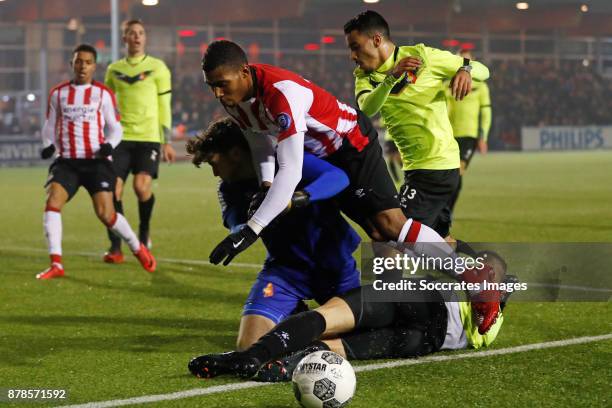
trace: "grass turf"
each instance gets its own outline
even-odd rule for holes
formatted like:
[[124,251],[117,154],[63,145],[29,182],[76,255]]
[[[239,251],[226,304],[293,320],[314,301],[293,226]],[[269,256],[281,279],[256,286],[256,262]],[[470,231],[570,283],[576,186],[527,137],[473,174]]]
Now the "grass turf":
[[[249,265],[227,268],[185,263],[179,260],[205,260],[214,244],[224,236],[215,191],[216,183],[209,170],[183,165],[163,166],[161,178],[155,187],[157,200],[153,223],[154,252],[160,259],[158,271],[151,275],[143,271],[131,256],[123,266],[104,265],[100,258],[107,244],[103,226],[95,219],[88,196],[83,189],[63,211],[66,278],[40,282],[33,277],[48,264],[41,224],[45,174],[42,168],[0,169],[0,211],[4,214],[0,238],[0,264],[4,283],[0,289],[0,388],[68,388],[70,403],[127,398],[236,382],[230,377],[201,382],[186,374],[186,363],[192,355],[232,349],[242,304],[258,268]],[[457,209],[453,234],[469,241],[550,242],[612,242],[612,220],[610,216],[612,160],[608,151],[595,153],[495,154],[476,158],[471,165]],[[477,359],[447,361],[358,374],[358,390],[351,407],[433,406],[605,406],[610,404],[612,341],[602,342]],[[511,303],[507,309],[506,322],[494,348],[612,332],[609,303]],[[151,404],[156,406],[281,407],[295,405],[289,385],[274,386]],[[239,256],[235,262],[259,265],[264,248],[259,244]],[[136,204],[131,193],[126,195],[126,215],[135,227],[137,220]]]

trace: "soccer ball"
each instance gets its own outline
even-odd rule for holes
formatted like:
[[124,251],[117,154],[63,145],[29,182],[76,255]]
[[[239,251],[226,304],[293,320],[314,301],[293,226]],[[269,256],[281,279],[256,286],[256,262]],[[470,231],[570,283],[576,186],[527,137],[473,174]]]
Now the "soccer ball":
[[317,351],[306,356],[299,362],[292,376],[293,391],[298,402],[305,408],[338,408],[347,406],[355,393],[356,379],[353,368],[345,358],[331,351]]

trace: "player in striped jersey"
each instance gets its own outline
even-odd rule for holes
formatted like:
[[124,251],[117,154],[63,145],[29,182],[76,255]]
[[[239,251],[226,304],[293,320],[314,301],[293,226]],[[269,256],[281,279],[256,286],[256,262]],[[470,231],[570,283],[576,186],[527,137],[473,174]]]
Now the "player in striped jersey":
[[[44,230],[47,240],[51,263],[50,267],[37,275],[37,279],[49,279],[64,276],[61,245],[62,235],[61,209],[75,194],[80,186],[85,187],[91,195],[96,215],[110,230],[126,242],[147,272],[154,272],[156,265],[156,261],[149,251],[138,239],[125,218],[114,210],[113,201],[113,191],[116,177],[108,157],[121,140],[122,130],[113,93],[102,84],[93,80],[96,65],[97,53],[94,47],[83,43],[75,48],[71,63],[74,75],[73,80],[59,84],[50,91],[48,104],[47,117],[42,132],[43,143],[44,147],[41,153],[42,159],[48,159],[58,150],[58,156],[50,167],[46,186],[48,193],[43,221]],[[104,134],[104,125],[108,127],[108,135]]]
[[[209,46],[203,59],[205,80],[230,116],[241,126],[249,144],[262,186],[269,186],[269,190],[260,206],[244,227],[232,233],[214,248],[210,255],[210,263],[227,265],[238,254],[254,243],[263,229],[286,208],[298,183],[301,179],[304,149],[346,171],[350,184],[338,197],[342,211],[356,222],[376,241],[395,241],[401,243],[429,242],[428,249],[435,249],[449,256],[456,256],[446,241],[431,228],[412,219],[406,219],[401,209],[396,188],[388,173],[376,131],[366,116],[338,100],[325,90],[296,74],[278,67],[262,64],[249,64],[243,50],[232,41],[215,41]],[[486,332],[496,319],[499,308],[499,301],[476,301],[471,304],[483,318],[480,330]],[[458,280],[464,279],[460,271],[446,271]],[[275,163],[279,168],[275,174]]]

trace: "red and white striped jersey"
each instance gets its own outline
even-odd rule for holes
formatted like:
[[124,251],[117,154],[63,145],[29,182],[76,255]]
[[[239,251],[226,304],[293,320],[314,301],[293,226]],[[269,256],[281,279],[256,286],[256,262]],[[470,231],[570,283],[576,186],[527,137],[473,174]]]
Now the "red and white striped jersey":
[[[114,95],[110,89],[94,80],[91,84],[78,85],[71,82],[65,82],[58,85],[51,90],[49,96],[46,121],[42,133],[44,146],[55,144],[60,157],[72,159],[94,159],[102,143],[109,143],[115,148],[122,138],[122,130],[119,120],[119,116]],[[105,125],[107,125],[108,135],[103,134]]]
[[278,67],[264,64],[251,64],[256,95],[249,100],[232,107],[225,106],[226,111],[242,128],[250,133],[259,133],[272,136],[279,142],[299,132],[304,132],[304,149],[323,159],[335,152],[342,146],[345,137],[360,152],[368,143],[368,138],[362,134],[357,123],[357,113],[355,109],[339,101],[327,91],[296,74]]

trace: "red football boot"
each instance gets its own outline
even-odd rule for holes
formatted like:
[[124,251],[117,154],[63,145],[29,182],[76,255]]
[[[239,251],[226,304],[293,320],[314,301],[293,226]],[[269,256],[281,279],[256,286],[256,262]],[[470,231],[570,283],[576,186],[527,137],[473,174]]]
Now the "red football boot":
[[110,251],[105,253],[103,259],[104,263],[116,264],[120,264],[124,262],[124,256],[120,250],[118,251]]
[[155,271],[156,267],[156,260],[146,246],[142,242],[138,251],[133,253],[139,261],[143,268],[147,271],[151,273]]
[[55,263],[52,263],[51,266],[42,272],[36,275],[37,280],[38,279],[51,279],[61,277],[63,277],[65,274],[63,267],[59,264]]

